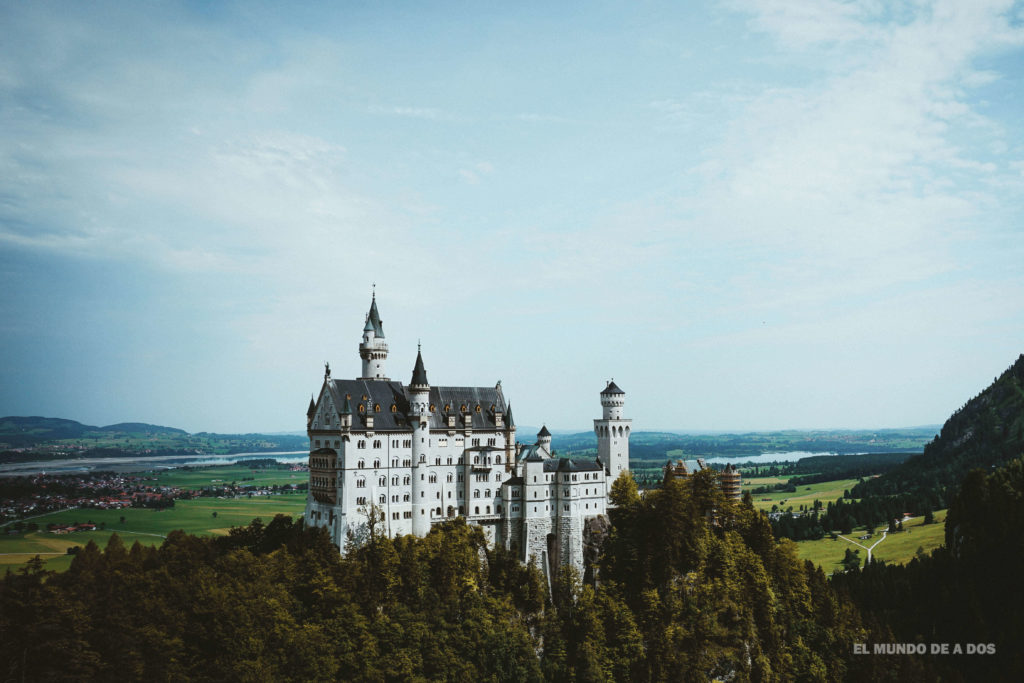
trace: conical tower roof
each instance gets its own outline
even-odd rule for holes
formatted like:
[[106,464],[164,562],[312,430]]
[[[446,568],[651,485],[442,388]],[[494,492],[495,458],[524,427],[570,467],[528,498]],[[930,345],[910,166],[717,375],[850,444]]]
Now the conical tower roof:
[[418,349],[417,357],[412,376],[410,386],[429,386],[424,364],[420,350]]
[[546,425],[543,425],[542,428],[538,433],[538,437],[550,437],[551,435],[550,431],[547,429]]
[[311,396],[307,413],[307,417],[311,417],[315,411],[315,404],[312,394]]
[[507,407],[507,409],[505,418],[505,422],[508,427],[515,428],[515,425],[511,409],[510,403]]
[[367,324],[363,331],[369,331],[371,328],[374,332],[376,337],[381,338],[385,337],[382,327],[382,322],[377,308],[374,294],[372,298],[371,305],[367,319]]

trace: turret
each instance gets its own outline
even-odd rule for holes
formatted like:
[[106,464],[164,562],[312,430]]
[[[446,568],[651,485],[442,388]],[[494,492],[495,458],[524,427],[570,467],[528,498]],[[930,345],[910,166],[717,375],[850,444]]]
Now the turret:
[[430,388],[420,350],[418,349],[417,357],[409,386],[410,402],[408,418],[413,428],[412,441],[412,533],[417,536],[426,536],[430,528],[430,510],[434,500],[430,498],[428,472],[428,455],[430,434],[429,423],[430,419],[429,398]]
[[386,375],[384,366],[388,353],[388,348],[384,338],[382,324],[376,304],[374,292],[371,302],[371,306],[367,314],[363,332],[362,340],[359,346],[359,351],[362,362],[362,380],[390,381]]
[[537,435],[537,444],[546,450],[551,455],[551,434],[545,424]]
[[612,381],[608,382],[606,388],[600,393],[601,403],[603,410],[603,419],[607,420],[611,419],[616,420],[621,419],[625,393]]

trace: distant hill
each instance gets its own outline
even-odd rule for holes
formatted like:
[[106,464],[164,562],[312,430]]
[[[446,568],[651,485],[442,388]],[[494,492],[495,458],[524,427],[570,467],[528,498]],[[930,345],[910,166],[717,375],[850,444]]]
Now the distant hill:
[[971,469],[980,468],[989,472],[1024,454],[1024,353],[1014,364],[993,381],[991,385],[960,408],[946,421],[937,437],[925,447],[922,454],[908,459],[903,465],[880,477],[856,486],[851,492],[854,497],[930,491],[940,491],[947,502]]
[[181,429],[144,423],[121,423],[100,427],[83,424],[73,420],[32,416],[10,416],[0,418],[0,462],[11,462],[35,459],[115,457],[129,455],[230,454],[250,452],[299,451],[308,449],[308,438],[303,434],[221,434],[205,433],[191,434]]
[[[734,458],[737,462],[763,453],[803,451],[844,454],[863,453],[893,453],[900,452],[919,453],[937,432],[937,425],[899,429],[859,430],[816,430],[808,431],[790,430],[769,432],[725,433],[704,433],[694,434],[654,431],[634,431],[630,436],[630,461],[694,457],[719,457]],[[583,455],[596,451],[597,441],[594,432],[566,433],[554,432],[551,445],[558,453]],[[523,435],[519,440],[526,440],[531,437]]]

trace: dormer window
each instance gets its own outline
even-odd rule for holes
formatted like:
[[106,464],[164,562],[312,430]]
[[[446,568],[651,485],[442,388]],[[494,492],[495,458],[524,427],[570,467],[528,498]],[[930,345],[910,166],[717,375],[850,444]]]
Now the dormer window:
[[475,408],[475,412],[478,413],[482,412],[481,411],[481,407],[478,403]]
[[392,404],[390,409],[391,411],[391,413],[397,413],[397,408],[396,404]]
[[465,413],[467,409],[467,406],[464,404],[463,403],[460,407],[460,411],[463,413]]
[[435,412],[436,408],[435,404],[431,403],[429,407],[429,411],[431,412]]
[[444,407],[445,412],[450,412],[451,410],[451,405],[450,403],[446,403]]
[[380,404],[379,403],[374,405],[374,412],[380,412],[381,408]]
[[365,412],[365,406],[362,404],[361,403],[358,407],[358,411],[360,414],[364,414]]

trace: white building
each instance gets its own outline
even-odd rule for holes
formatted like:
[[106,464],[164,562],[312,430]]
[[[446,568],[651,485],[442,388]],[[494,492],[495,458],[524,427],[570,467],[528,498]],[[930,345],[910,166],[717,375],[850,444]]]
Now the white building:
[[459,516],[482,527],[489,541],[515,550],[524,562],[534,555],[545,569],[549,563],[571,563],[582,569],[585,520],[606,514],[610,482],[628,467],[628,444],[631,421],[622,417],[625,394],[611,381],[600,394],[604,415],[593,424],[598,437],[598,460],[552,458],[550,433],[543,427],[533,445],[516,444],[512,412],[499,383],[492,387],[430,386],[421,353],[417,357],[409,385],[388,379],[385,367],[388,349],[374,296],[359,345],[363,373],[359,379],[333,379],[328,365],[318,396],[311,399],[307,413],[310,476],[305,518],[307,524],[327,527],[334,543],[344,549],[349,534],[364,526],[374,505],[383,515],[382,525],[389,535],[412,534],[425,537],[432,525]]

